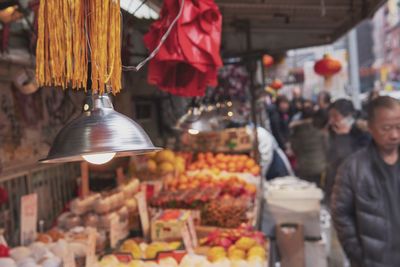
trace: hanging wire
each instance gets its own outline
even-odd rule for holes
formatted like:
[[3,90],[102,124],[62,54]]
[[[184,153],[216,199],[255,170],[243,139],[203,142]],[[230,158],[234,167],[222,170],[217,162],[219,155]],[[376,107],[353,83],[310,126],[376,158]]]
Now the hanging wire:
[[[133,11],[132,16],[134,16],[137,11],[149,0],[145,0],[143,1],[142,1],[140,5]],[[128,10],[131,5],[132,5],[133,1],[134,0],[131,0],[131,1],[128,8]]]
[[136,66],[122,66],[123,71],[138,71],[150,60],[155,57],[164,43],[168,37],[171,31],[181,16],[183,11],[184,1],[186,0],[181,0],[181,3],[179,11],[177,15],[172,22],[168,29],[164,34],[161,39],[159,43],[156,47],[150,54],[147,58],[142,61]]
[[[155,57],[168,37],[171,31],[181,16],[183,12],[183,8],[184,6],[185,0],[181,0],[181,3],[179,11],[177,15],[172,22],[167,30],[162,37],[160,41],[156,47],[150,54],[149,56],[142,61],[137,65],[135,66],[122,66],[122,70],[125,71],[133,71],[137,72],[138,71],[150,60]],[[85,32],[88,46],[89,50],[89,53],[91,53],[91,45],[88,30],[87,20],[90,15],[90,13],[86,16],[85,23]],[[147,0],[144,0],[134,12],[133,15],[144,5]],[[92,63],[98,69],[99,67],[97,63],[91,59]],[[122,39],[123,35],[123,33],[122,35],[123,30],[122,28],[120,38]],[[122,14],[121,12],[121,16],[122,18]]]

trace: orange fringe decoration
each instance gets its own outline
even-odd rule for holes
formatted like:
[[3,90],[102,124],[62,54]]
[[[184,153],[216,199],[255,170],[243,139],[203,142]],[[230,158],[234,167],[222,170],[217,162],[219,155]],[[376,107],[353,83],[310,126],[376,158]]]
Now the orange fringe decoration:
[[36,55],[36,78],[40,86],[60,86],[64,88],[71,87],[75,89],[86,88],[88,76],[88,61],[90,56],[92,67],[92,92],[102,94],[111,86],[113,95],[121,91],[121,73],[122,69],[121,56],[121,29],[120,6],[119,0],[41,0],[38,19],[38,37]]

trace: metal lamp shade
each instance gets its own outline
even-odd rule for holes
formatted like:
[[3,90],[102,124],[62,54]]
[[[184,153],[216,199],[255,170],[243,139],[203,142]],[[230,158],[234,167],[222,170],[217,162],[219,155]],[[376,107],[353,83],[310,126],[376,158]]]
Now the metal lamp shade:
[[95,95],[93,98],[93,106],[91,109],[86,103],[83,113],[64,127],[57,135],[53,144],[46,158],[39,161],[43,163],[56,163],[78,161],[83,161],[82,155],[87,155],[101,153],[116,153],[115,157],[119,157],[147,153],[160,150],[162,148],[155,147],[148,136],[138,124],[126,116],[119,113],[114,110],[111,102],[107,95]]
[[204,108],[198,116],[193,115],[193,111],[186,114],[178,121],[176,128],[187,131],[189,130],[193,130],[199,133],[202,132],[207,132],[218,131],[224,129],[224,124],[221,123],[217,109],[214,107],[210,108]]

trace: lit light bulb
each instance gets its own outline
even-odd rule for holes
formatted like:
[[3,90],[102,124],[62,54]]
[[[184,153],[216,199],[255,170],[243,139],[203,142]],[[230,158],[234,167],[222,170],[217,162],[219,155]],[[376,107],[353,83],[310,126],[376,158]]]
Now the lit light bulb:
[[232,117],[234,115],[232,111],[230,111],[226,114],[230,117]]
[[193,129],[189,129],[188,132],[190,134],[195,135],[199,134],[199,130]]
[[111,152],[109,153],[100,153],[96,154],[82,155],[83,158],[88,162],[93,164],[100,165],[108,162],[112,159],[113,159],[116,154],[117,153]]
[[230,101],[228,101],[227,104],[228,107],[230,107],[234,104]]

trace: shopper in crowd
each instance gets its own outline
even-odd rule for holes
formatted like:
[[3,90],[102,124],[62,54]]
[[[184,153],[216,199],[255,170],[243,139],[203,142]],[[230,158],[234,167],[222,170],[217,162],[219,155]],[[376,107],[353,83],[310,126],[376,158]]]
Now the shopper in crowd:
[[277,97],[276,104],[276,108],[269,111],[270,121],[272,133],[278,143],[280,148],[285,152],[288,146],[289,133],[290,111],[290,103],[286,96],[281,95]]
[[316,128],[321,130],[327,134],[328,133],[328,129],[329,115],[328,110],[323,109],[319,109],[313,113],[313,124]]
[[365,102],[362,105],[362,110],[360,118],[367,119],[368,113],[368,108],[371,102],[377,98],[379,97],[379,91],[375,89],[369,93],[367,98]]
[[257,127],[257,131],[259,144],[259,148],[260,158],[267,170],[266,175],[266,179],[269,180],[279,177],[282,177],[290,175],[295,175],[292,169],[289,161],[287,157],[280,147],[272,134],[265,129],[261,127]]
[[341,243],[353,267],[395,267],[400,266],[400,236],[398,232],[400,224],[400,158],[399,154],[400,142],[400,101],[384,95],[372,101],[369,107],[368,118],[369,129],[374,140],[368,146],[349,157],[341,167],[335,183],[332,199],[332,210],[333,220]]
[[300,87],[295,87],[292,92],[292,99],[290,105],[290,113],[292,118],[294,115],[300,113],[303,108],[303,102],[304,100],[302,96],[301,89]]
[[296,158],[296,174],[301,178],[315,183],[320,186],[321,177],[326,168],[326,157],[327,143],[326,136],[321,128],[316,127],[314,121],[314,116],[313,103],[309,100],[305,100],[303,110],[300,119],[291,123],[290,128],[291,132],[290,137],[290,141],[291,147]]
[[369,134],[359,128],[355,122],[354,116],[356,111],[351,101],[346,99],[340,99],[332,103],[329,109],[329,139],[327,159],[328,164],[327,169],[325,185],[325,192],[326,200],[329,201],[337,170],[340,165],[345,159],[348,156],[359,149],[366,146],[370,140]]
[[331,96],[329,92],[325,91],[321,91],[318,95],[317,100],[317,109],[322,110],[328,110],[328,109],[331,104]]
[[301,106],[296,114],[293,115],[291,119],[291,123],[293,123],[296,121],[301,120],[305,118],[310,118],[314,112],[314,108],[313,110],[314,105],[312,101],[310,100],[303,100]]

